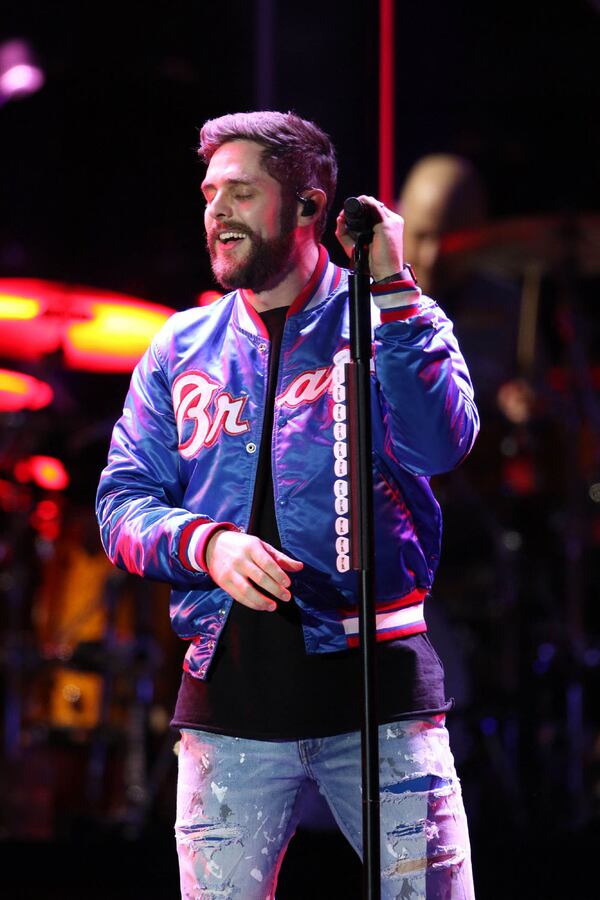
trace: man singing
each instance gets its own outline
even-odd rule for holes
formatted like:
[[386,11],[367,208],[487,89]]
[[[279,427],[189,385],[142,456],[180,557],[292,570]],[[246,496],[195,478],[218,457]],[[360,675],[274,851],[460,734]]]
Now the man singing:
[[[172,725],[181,729],[176,827],[182,898],[273,899],[279,866],[297,823],[297,798],[307,780],[315,781],[348,841],[361,854],[360,671],[356,574],[350,569],[346,413],[344,365],[349,356],[347,271],[333,264],[319,240],[335,193],[337,166],[331,141],[317,126],[291,113],[256,112],[224,116],[207,122],[201,130],[200,155],[208,166],[203,183],[206,237],[214,275],[228,293],[212,305],[175,314],[162,329],[135,370],[121,419],[117,422],[98,494],[98,514],[105,549],[116,566],[172,584],[171,617],[174,629],[189,645]],[[374,199],[362,196],[377,218],[370,253],[374,355],[371,384],[376,565],[381,807],[382,897],[472,899],[473,891],[468,834],[460,788],[448,742],[442,666],[427,637],[424,607],[440,554],[441,516],[428,477],[456,466],[469,452],[479,427],[471,383],[448,319],[434,301],[422,295],[403,259],[402,218]],[[337,219],[337,237],[349,255],[353,244],[342,212]]]

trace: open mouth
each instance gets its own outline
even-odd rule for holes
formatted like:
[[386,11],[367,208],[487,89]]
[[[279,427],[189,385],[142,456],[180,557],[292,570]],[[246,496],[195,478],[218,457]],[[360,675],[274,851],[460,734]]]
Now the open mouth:
[[247,234],[245,233],[234,231],[226,231],[220,233],[217,238],[218,242],[223,245],[234,245],[247,238]]

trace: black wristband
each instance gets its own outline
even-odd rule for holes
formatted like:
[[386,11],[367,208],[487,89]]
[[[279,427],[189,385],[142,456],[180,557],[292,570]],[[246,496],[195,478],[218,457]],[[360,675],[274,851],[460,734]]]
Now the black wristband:
[[401,271],[374,282],[375,286],[398,281],[413,281],[416,286],[417,282],[412,266],[408,263],[405,263],[404,267]]

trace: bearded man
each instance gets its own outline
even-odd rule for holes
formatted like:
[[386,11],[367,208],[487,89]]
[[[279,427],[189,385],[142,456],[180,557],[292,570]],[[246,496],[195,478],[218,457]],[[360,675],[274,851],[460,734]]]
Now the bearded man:
[[[347,839],[361,853],[360,671],[356,576],[349,563],[344,364],[349,355],[347,271],[334,264],[319,241],[335,192],[337,165],[332,144],[321,128],[291,113],[259,112],[224,116],[204,124],[199,151],[208,168],[203,183],[206,237],[215,277],[229,293],[210,306],[173,315],[135,370],[98,492],[98,515],[105,549],[115,565],[172,584],[171,619],[177,634],[190,643],[172,725],[181,729],[176,828],[183,898],[274,898],[278,868],[297,823],[299,794],[307,781],[315,781]],[[424,607],[440,554],[440,512],[429,486],[429,476],[457,465],[469,453],[479,427],[470,380],[448,320],[433,300],[423,297],[403,259],[402,218],[372,197],[361,196],[378,218],[370,251],[375,362],[371,378],[381,773],[382,897],[472,898],[473,890],[466,819],[445,725],[446,701],[441,663],[427,637]],[[354,245],[341,212],[335,233],[348,254]]]

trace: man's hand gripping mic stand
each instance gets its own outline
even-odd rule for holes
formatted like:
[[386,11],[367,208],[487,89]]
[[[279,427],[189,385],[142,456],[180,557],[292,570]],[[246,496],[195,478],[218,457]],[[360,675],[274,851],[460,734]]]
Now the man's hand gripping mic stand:
[[344,205],[347,229],[355,239],[352,270],[349,276],[350,361],[346,366],[348,441],[351,510],[351,568],[359,573],[359,626],[362,680],[362,724],[361,729],[362,781],[363,885],[363,896],[369,900],[380,900],[380,824],[378,727],[375,684],[376,673],[375,664],[376,638],[372,452],[370,388],[370,366],[372,357],[369,246],[373,238],[373,210],[356,198],[349,198]]

